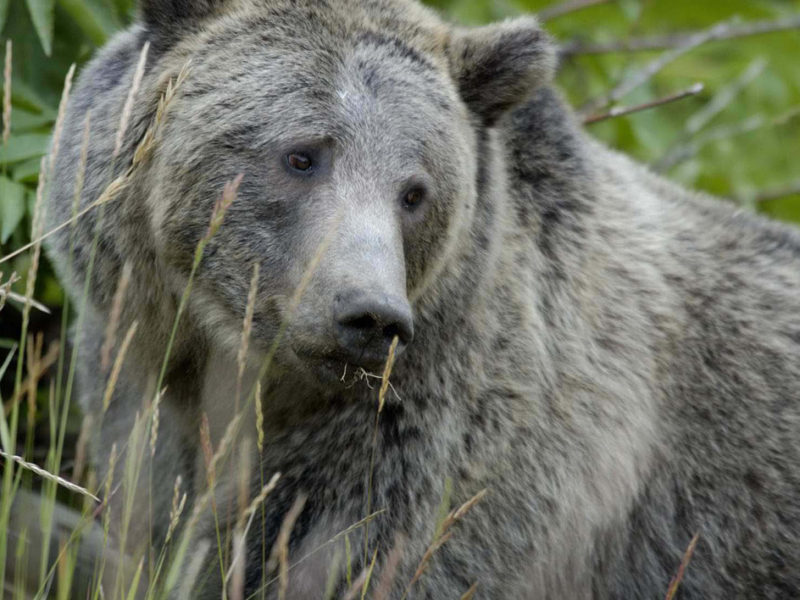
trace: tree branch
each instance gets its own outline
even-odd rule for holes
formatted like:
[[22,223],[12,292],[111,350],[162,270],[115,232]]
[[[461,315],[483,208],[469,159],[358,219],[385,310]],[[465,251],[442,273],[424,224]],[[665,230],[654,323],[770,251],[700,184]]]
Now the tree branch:
[[[598,43],[574,41],[563,46],[561,52],[562,57],[568,57],[578,55],[590,55],[661,50],[684,46],[698,34],[698,32],[680,32],[672,34],[633,38],[625,40]],[[729,23],[717,30],[704,42],[723,41],[796,29],[800,29],[800,14],[773,20],[766,20],[743,23]]]
[[630,107],[615,107],[606,113],[592,116],[584,119],[584,125],[589,125],[605,121],[610,119],[629,115],[658,107],[697,95],[703,91],[705,86],[701,83],[697,83],[689,88],[677,93],[646,103]]
[[574,12],[593,6],[609,3],[612,0],[567,0],[560,3],[551,5],[538,12],[538,17],[540,21],[544,22],[555,19]]
[[693,49],[713,38],[730,25],[727,21],[718,24],[707,30],[696,33],[690,37],[683,40],[682,44],[668,50],[649,63],[645,67],[630,74],[626,77],[606,95],[587,102],[580,110],[581,114],[586,115],[597,111],[608,105],[616,102],[648,81],[668,65]]

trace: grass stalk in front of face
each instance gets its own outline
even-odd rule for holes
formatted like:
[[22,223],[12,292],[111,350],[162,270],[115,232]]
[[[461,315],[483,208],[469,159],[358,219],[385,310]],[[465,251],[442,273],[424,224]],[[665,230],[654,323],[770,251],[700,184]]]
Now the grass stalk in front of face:
[[[367,480],[365,505],[366,505],[365,515],[369,515],[372,509],[372,490],[374,469],[377,449],[380,419],[385,403],[386,395],[388,391],[390,378],[394,365],[399,338],[395,336],[390,347],[385,366],[378,398],[378,404],[375,419],[370,460],[370,465]],[[369,522],[364,526],[363,541],[364,546],[363,551],[363,557],[364,565],[366,565],[369,551],[368,537],[369,533]],[[368,579],[366,585],[368,585],[369,577]]]

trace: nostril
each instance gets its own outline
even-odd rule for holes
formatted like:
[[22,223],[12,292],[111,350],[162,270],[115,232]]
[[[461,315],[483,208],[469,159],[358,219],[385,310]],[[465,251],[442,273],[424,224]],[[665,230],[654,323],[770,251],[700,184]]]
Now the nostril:
[[371,315],[363,315],[342,322],[341,325],[347,328],[366,331],[372,330],[377,327],[377,322]]
[[383,330],[384,337],[389,340],[394,340],[395,336],[399,339],[399,343],[403,344],[407,344],[410,336],[406,328],[397,323],[386,326]]

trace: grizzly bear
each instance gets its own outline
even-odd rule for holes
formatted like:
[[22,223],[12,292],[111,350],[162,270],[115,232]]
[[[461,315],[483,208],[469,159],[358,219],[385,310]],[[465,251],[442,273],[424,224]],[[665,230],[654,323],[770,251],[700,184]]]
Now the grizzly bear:
[[[558,52],[533,17],[471,29],[449,25],[414,0],[144,0],[139,22],[113,40],[84,71],[71,101],[47,208],[51,228],[92,205],[118,176],[125,185],[52,239],[48,250],[78,311],[75,334],[82,405],[97,426],[93,455],[102,482],[114,444],[123,463],[136,448],[142,468],[138,485],[115,475],[133,507],[110,506],[127,551],[162,543],[169,531],[173,486],[179,476],[197,521],[190,551],[212,545],[191,597],[219,598],[232,562],[244,480],[250,502],[276,472],[280,477],[248,528],[243,577],[245,596],[266,597],[321,598],[327,588],[343,595],[365,569],[387,598],[458,598],[477,583],[475,598],[663,598],[694,536],[698,541],[680,588],[680,598],[795,597],[800,588],[800,236],[790,229],[672,184],[588,137],[551,83]],[[110,398],[103,350],[122,273],[130,278],[113,339],[121,368]],[[128,441],[156,404],[158,421],[152,452]],[[289,571],[276,583],[281,546],[288,533]],[[146,66],[133,103],[127,101],[146,44]],[[443,514],[474,499],[443,533]],[[228,445],[230,455],[215,465],[207,456]],[[211,480],[218,486],[210,504],[201,502]],[[122,355],[123,333],[134,333]]]

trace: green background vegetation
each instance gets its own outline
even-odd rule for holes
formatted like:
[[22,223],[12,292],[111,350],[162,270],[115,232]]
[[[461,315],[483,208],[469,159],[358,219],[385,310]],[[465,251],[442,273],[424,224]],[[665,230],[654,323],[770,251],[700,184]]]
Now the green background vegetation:
[[[681,183],[727,197],[747,208],[800,224],[800,34],[796,29],[759,36],[704,44],[680,57],[616,103],[629,107],[668,96],[701,82],[706,87],[700,94],[651,110],[590,125],[590,131],[608,144],[654,166]],[[0,0],[0,38],[13,40],[13,112],[10,141],[0,149],[0,257],[29,242],[34,199],[41,156],[46,152],[65,76],[71,64],[83,65],[107,39],[135,18],[135,0]],[[687,31],[701,31],[721,22],[738,23],[785,18],[800,15],[800,0],[610,0],[548,20],[545,27],[564,44],[607,42]],[[579,108],[600,97],[662,55],[664,51],[568,56],[563,62],[558,82],[571,103]],[[472,25],[560,5],[562,0],[429,0],[432,4],[458,22]],[[63,292],[46,262],[40,270],[34,297],[57,311],[51,318],[35,312],[31,330],[47,330],[50,338],[57,336]],[[19,337],[20,306],[10,302],[0,317],[0,347],[10,348]],[[23,293],[30,260],[29,252],[0,267],[6,278],[13,270],[23,278],[14,289]],[[588,112],[604,113],[609,105]]]

